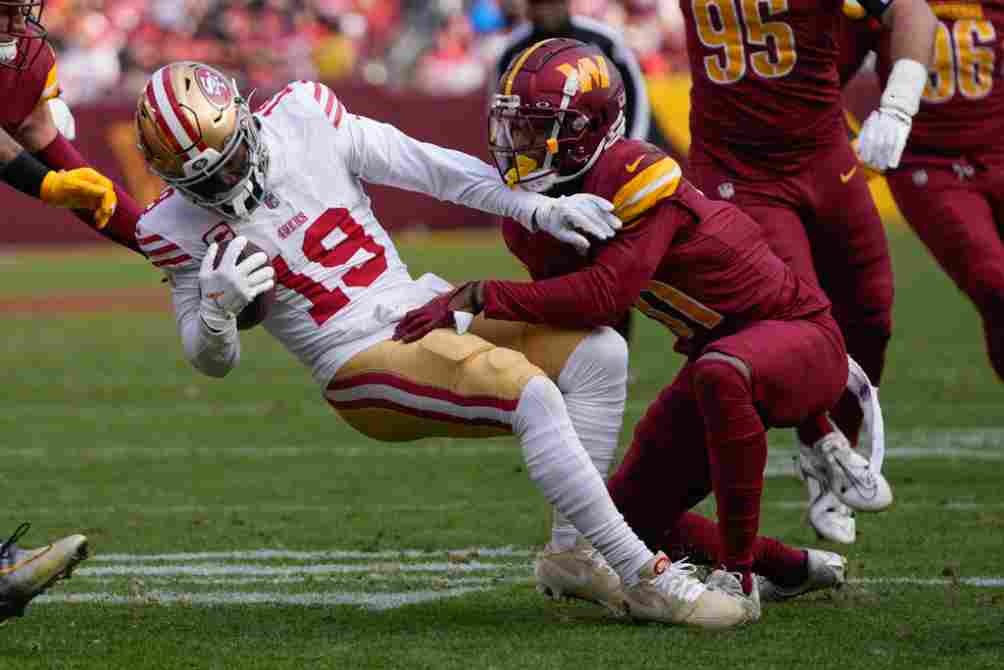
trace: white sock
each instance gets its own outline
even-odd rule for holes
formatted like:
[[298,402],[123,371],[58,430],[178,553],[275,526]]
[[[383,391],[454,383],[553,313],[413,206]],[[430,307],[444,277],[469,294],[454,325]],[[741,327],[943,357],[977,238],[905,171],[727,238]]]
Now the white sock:
[[[582,341],[568,358],[559,376],[557,384],[562,393],[571,423],[593,464],[603,479],[607,478],[617,448],[626,399],[628,375],[628,349],[624,338],[612,328],[604,327],[595,330]],[[557,551],[565,551],[573,548],[581,535],[561,513],[554,509],[550,546]]]
[[654,556],[626,523],[612,502],[602,478],[592,463],[573,429],[560,390],[547,377],[534,377],[524,389],[516,409],[513,430],[521,443],[528,474],[548,501],[586,537],[618,574],[626,585],[636,584],[638,570]]

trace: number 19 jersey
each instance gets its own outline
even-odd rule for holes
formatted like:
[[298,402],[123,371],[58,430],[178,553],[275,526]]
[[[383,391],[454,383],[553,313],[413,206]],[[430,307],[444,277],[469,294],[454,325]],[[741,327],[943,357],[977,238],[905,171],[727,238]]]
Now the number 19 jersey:
[[166,272],[172,285],[175,311],[180,323],[183,318],[198,318],[199,288],[197,274],[210,243],[243,235],[267,252],[276,271],[276,302],[262,325],[312,371],[317,382],[324,385],[351,356],[389,337],[395,323],[407,310],[426,302],[447,286],[441,279],[413,281],[387,233],[375,218],[359,174],[378,172],[389,160],[408,161],[407,154],[391,156],[398,147],[399,132],[391,126],[348,114],[329,88],[313,82],[295,82],[263,105],[256,114],[270,158],[265,199],[247,221],[229,222],[190,203],[169,188],[144,214],[137,228],[138,242],[153,264]]

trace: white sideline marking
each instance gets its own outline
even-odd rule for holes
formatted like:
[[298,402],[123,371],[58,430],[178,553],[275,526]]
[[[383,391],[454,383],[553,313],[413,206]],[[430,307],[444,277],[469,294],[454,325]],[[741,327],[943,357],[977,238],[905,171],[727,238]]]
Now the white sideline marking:
[[522,558],[533,555],[532,550],[507,547],[494,548],[480,547],[451,550],[445,549],[428,551],[404,549],[366,552],[342,550],[302,551],[274,549],[263,549],[244,551],[203,552],[191,553],[134,554],[126,553],[98,554],[89,560],[88,565],[101,562],[120,563],[171,561],[181,561],[258,560],[262,561],[279,560],[347,560],[421,558],[430,557],[444,557],[453,552],[462,552],[472,558],[481,557],[499,558],[516,557]]
[[472,587],[451,589],[395,593],[312,592],[295,594],[276,592],[238,592],[192,593],[164,591],[151,591],[138,596],[127,596],[105,592],[43,595],[34,600],[32,604],[95,603],[114,605],[142,605],[173,604],[206,606],[229,605],[282,605],[317,606],[357,605],[373,610],[386,610],[413,604],[428,602],[485,590]]

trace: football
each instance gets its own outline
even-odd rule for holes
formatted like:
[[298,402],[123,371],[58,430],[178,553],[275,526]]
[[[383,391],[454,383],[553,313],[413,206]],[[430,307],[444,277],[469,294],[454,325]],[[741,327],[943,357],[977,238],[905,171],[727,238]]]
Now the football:
[[[239,330],[248,330],[262,323],[267,316],[275,301],[275,290],[274,285],[271,289],[259,295],[237,315],[237,326]],[[237,261],[238,263],[258,252],[268,253],[249,240],[239,256]],[[217,268],[229,243],[229,239],[219,243],[213,267]]]

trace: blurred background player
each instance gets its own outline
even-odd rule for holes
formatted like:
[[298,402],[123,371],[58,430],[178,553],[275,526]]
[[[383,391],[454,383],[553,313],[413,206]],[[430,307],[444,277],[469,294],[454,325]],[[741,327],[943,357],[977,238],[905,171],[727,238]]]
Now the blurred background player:
[[[632,305],[677,335],[676,351],[687,355],[687,363],[648,410],[636,429],[631,447],[608,485],[615,503],[645,542],[660,546],[692,507],[714,491],[719,519],[714,561],[726,569],[708,582],[747,600],[759,614],[759,589],[753,573],[769,426],[792,426],[833,406],[849,378],[845,345],[822,291],[796,276],[768,247],[757,224],[733,205],[711,200],[682,178],[679,165],[653,144],[623,139],[623,85],[616,70],[599,67],[600,49],[568,38],[542,40],[520,54],[503,76],[491,110],[491,149],[504,182],[554,194],[587,193],[610,199],[625,228],[585,257],[508,223],[504,231],[508,246],[530,270],[535,282],[489,281],[469,282],[449,297],[446,310],[441,298],[406,315],[394,336],[412,342],[439,328],[456,326],[454,310],[506,321],[541,323],[563,328],[592,328],[613,323]],[[810,572],[806,553],[790,550],[792,571],[800,570],[791,589],[804,585]],[[842,580],[843,558],[835,557],[813,568],[830,575],[830,586]]]
[[[137,105],[136,125],[147,165],[172,186],[139,222],[139,243],[169,280],[174,312],[186,357],[203,374],[222,378],[240,362],[240,344],[235,317],[258,295],[275,288],[276,298],[263,327],[311,370],[327,401],[349,425],[371,438],[399,442],[434,436],[481,437],[512,434],[520,440],[528,474],[547,500],[572,521],[624,583],[623,599],[640,607],[639,618],[725,628],[749,621],[753,615],[739,598],[707,589],[683,566],[669,566],[665,555],[653,555],[623,521],[578,433],[595,432],[598,422],[575,427],[566,399],[586,390],[580,411],[602,420],[609,456],[615,451],[626,390],[626,353],[621,337],[609,329],[535,337],[523,326],[460,334],[441,330],[408,345],[391,339],[405,311],[441,294],[451,296],[453,287],[431,274],[414,281],[370,206],[363,181],[417,192],[510,218],[560,239],[580,242],[579,254],[590,245],[577,231],[588,230],[598,239],[609,238],[620,225],[603,198],[582,194],[559,199],[508,188],[489,165],[471,156],[414,140],[392,126],[349,113],[326,85],[303,81],[291,83],[253,114],[230,80],[210,67],[188,61],[167,66],[154,73]],[[263,250],[237,262],[249,239]],[[218,257],[218,243],[230,240],[230,246]]]
[[[938,20],[934,58],[908,144],[899,166],[885,173],[895,201],[912,229],[960,290],[968,296],[982,317],[986,347],[994,371],[1004,381],[1004,1],[981,0],[974,2],[930,2],[930,6]],[[874,39],[878,57],[877,69],[883,83],[889,79],[892,54],[889,39],[862,26],[858,29]]]
[[[690,165],[694,184],[708,194],[737,204],[761,224],[770,247],[801,277],[822,288],[830,298],[850,353],[877,386],[881,379],[892,320],[893,278],[886,237],[863,173],[845,132],[840,91],[838,42],[843,3],[839,0],[796,0],[778,5],[732,0],[698,0],[682,3],[693,80]],[[847,393],[830,416],[798,426],[799,465],[810,495],[809,522],[822,537],[849,544],[856,538],[856,523],[848,506],[873,512],[891,504],[891,493],[886,480],[850,447],[857,443],[863,416],[857,400]],[[879,171],[897,165],[926,81],[936,21],[923,0],[864,0],[859,8],[878,19],[890,31],[892,70],[879,107],[862,127],[859,149],[863,160]]]
[[108,238],[135,251],[139,251],[135,238],[135,225],[140,212],[138,205],[121,189],[104,176],[90,168],[74,147],[57,129],[48,102],[60,94],[54,53],[46,41],[46,32],[40,21],[45,0],[0,0],[0,93],[4,102],[0,107],[0,179],[19,191],[53,205],[74,209],[79,218]]

